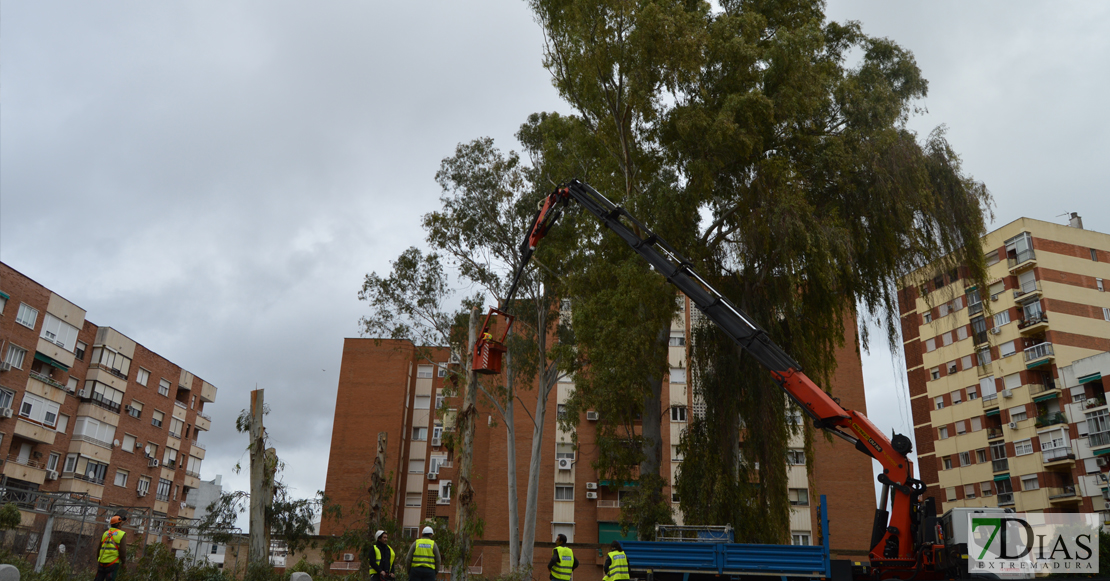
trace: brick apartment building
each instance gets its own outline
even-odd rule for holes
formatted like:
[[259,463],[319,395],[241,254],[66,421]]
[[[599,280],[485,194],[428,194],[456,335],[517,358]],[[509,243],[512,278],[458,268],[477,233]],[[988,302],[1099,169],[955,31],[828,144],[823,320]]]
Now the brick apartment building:
[[1110,350],[1110,294],[1105,293],[1104,280],[1110,279],[1110,236],[1083,229],[1081,220],[1073,214],[1069,227],[1022,217],[984,236],[981,242],[989,265],[987,288],[978,288],[963,279],[963,269],[945,272],[929,266],[905,280],[900,296],[905,357],[922,477],[940,508],[993,506],[1012,507],[1021,512],[1106,512],[1106,459],[1110,459],[1110,426],[1102,377],[1110,370],[1099,354]]
[[[377,433],[387,432],[386,474],[392,474],[393,504],[387,509],[403,526],[404,537],[413,537],[426,520],[441,519],[453,527],[456,509],[452,489],[457,480],[457,463],[442,442],[443,433],[454,429],[454,414],[460,404],[457,398],[443,400],[442,389],[449,378],[450,352],[441,348],[433,351],[432,361],[422,360],[409,342],[368,339],[345,340],[326,486],[326,495],[346,507],[345,514],[366,496],[369,473],[376,451]],[[590,581],[602,578],[598,545],[622,538],[618,524],[622,489],[613,489],[590,467],[598,452],[593,444],[598,418],[589,412],[579,419],[577,451],[571,444],[571,434],[558,427],[557,416],[574,387],[570,377],[561,379],[547,403],[542,451],[534,568],[544,572],[555,535],[565,533],[583,566],[576,571],[576,579]],[[788,484],[795,509],[791,517],[792,541],[807,544],[818,544],[816,506],[820,493],[829,495],[831,538],[833,552],[855,560],[866,557],[875,505],[871,460],[842,442],[816,438],[812,480],[807,475],[805,454],[801,436],[790,442]],[[479,517],[485,520],[484,535],[475,550],[472,570],[492,578],[508,570],[508,532],[506,432],[498,413],[479,399],[472,478]],[[685,362],[690,308],[685,308],[672,327],[669,358],[671,372],[664,386],[663,450],[671,459],[664,475],[672,483],[678,466],[677,443],[690,415],[704,413],[687,388]],[[848,336],[832,391],[849,408],[865,410],[861,365],[853,335]],[[531,413],[518,407],[515,413],[519,509],[523,519],[532,430]],[[324,520],[321,533],[325,535],[341,533],[345,523]],[[520,394],[525,407],[534,411],[535,390]],[[681,523],[678,502],[673,502],[674,516]]]
[[[194,510],[184,504],[189,491],[197,487],[206,449],[197,441],[201,432],[210,430],[210,418],[202,412],[206,403],[215,402],[217,388],[112,328],[89,322],[84,309],[0,262],[0,443],[4,489],[83,494],[103,506],[149,507],[154,517],[191,518]],[[178,550],[187,548],[184,537],[170,541],[152,534],[147,542],[165,541]]]

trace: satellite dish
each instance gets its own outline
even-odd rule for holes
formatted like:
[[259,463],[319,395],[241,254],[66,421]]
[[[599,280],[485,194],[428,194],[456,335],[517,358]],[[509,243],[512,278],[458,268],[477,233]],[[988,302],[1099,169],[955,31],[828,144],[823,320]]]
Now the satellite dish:
[[150,456],[151,454],[151,447],[149,444],[145,447],[144,451],[147,456]]
[[118,439],[114,439],[113,441],[113,445],[114,447],[118,447],[120,446],[120,442]]

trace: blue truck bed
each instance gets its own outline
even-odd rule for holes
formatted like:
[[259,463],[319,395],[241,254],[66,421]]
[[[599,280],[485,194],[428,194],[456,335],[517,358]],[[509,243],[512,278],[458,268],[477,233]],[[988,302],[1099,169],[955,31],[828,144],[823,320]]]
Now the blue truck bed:
[[760,575],[786,577],[798,579],[830,579],[832,575],[830,557],[826,498],[822,494],[818,508],[822,545],[812,546],[771,545],[699,542],[658,542],[632,541],[622,542],[631,570],[638,572],[729,575]]

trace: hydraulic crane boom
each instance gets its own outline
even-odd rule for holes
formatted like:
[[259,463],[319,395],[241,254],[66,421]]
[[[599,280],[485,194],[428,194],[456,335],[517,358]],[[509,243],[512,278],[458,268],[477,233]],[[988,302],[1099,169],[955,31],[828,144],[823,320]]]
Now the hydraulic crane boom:
[[[861,413],[846,409],[805,375],[797,362],[772,341],[765,331],[696,272],[682,255],[648,228],[587,184],[573,180],[546,197],[534,220],[530,231],[520,248],[522,260],[505,301],[510,301],[522,273],[537,245],[561,216],[566,205],[573,200],[623,240],[671,283],[687,296],[702,313],[767,369],[792,400],[813,418],[815,425],[853,444],[858,450],[880,462],[884,469],[878,480],[883,484],[883,500],[876,514],[870,555],[873,568],[880,572],[879,578],[889,577],[898,572],[920,572],[927,549],[916,542],[918,522],[918,498],[924,490],[923,484],[913,476],[913,463],[907,458],[912,446],[908,437],[899,434],[889,439]],[[886,497],[893,488],[890,513],[886,509]]]

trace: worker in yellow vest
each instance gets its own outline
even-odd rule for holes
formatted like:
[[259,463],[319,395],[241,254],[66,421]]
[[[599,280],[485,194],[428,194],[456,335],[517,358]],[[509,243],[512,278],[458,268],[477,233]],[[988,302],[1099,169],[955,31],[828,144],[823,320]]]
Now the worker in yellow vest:
[[395,562],[395,552],[389,544],[389,536],[387,532],[383,530],[379,530],[375,533],[374,558],[370,565],[371,577],[371,581],[387,581],[394,578],[393,569]]
[[626,554],[623,552],[623,548],[619,541],[614,540],[610,546],[611,550],[608,554],[604,563],[604,574],[603,581],[620,581],[629,579],[629,566]]
[[126,563],[126,544],[124,538],[126,533],[121,527],[126,518],[125,516],[117,515],[111,517],[108,530],[103,533],[98,553],[98,567],[95,581],[114,581],[120,568]]
[[405,560],[411,581],[434,581],[442,563],[440,552],[432,537],[434,530],[430,527],[425,526],[422,531],[422,537],[416,540],[410,547],[406,555]]
[[556,546],[553,550],[552,557],[548,564],[548,568],[550,575],[550,579],[554,581],[571,581],[572,575],[572,571],[578,567],[579,562],[574,555],[573,550],[566,546],[567,538],[564,534],[559,534],[556,539]]

